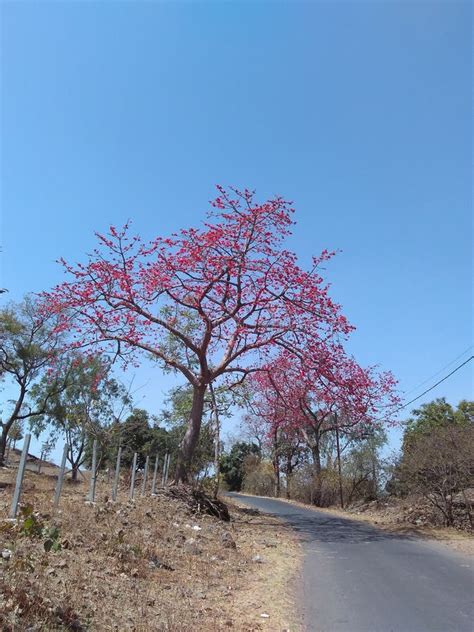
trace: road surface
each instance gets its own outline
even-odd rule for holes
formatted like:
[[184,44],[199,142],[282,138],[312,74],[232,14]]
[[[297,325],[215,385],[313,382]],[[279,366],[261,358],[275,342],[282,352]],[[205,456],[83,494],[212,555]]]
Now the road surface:
[[474,578],[472,558],[450,550],[444,545],[415,538],[389,533],[367,524],[267,498],[229,494],[240,502],[283,519],[292,525],[301,535],[305,552],[302,580],[302,607],[305,629],[312,632],[474,632]]

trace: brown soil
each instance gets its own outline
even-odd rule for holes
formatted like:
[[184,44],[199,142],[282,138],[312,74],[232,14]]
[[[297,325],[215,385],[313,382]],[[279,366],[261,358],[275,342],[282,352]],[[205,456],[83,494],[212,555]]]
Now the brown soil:
[[[160,630],[186,631],[251,630],[299,630],[300,626],[294,615],[293,595],[289,591],[300,565],[300,547],[295,536],[277,520],[232,506],[230,524],[207,515],[193,514],[184,502],[161,490],[156,497],[144,496],[128,502],[127,489],[123,487],[115,504],[107,498],[111,487],[104,479],[98,482],[97,503],[85,503],[87,481],[77,484],[65,483],[59,510],[53,514],[52,501],[57,468],[45,466],[42,475],[27,470],[21,503],[33,507],[33,517],[27,522],[25,514],[16,521],[7,520],[12,495],[13,469],[0,469],[0,552],[6,553],[0,560],[0,629],[7,631],[74,630],[153,632]],[[45,551],[46,529],[58,527],[61,549]]]

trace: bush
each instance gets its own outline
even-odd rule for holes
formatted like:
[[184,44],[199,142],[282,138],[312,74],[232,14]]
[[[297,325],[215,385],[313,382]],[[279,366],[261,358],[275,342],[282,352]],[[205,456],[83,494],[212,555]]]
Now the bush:
[[[433,428],[428,432],[422,432],[415,436],[411,436],[409,441],[405,441],[404,452],[399,468],[399,477],[410,493],[419,493],[433,504],[442,515],[446,526],[450,526],[455,523],[454,500],[456,496],[472,485],[474,474],[474,426],[447,425]],[[465,504],[471,527],[473,523],[470,503]]]
[[271,462],[261,460],[257,457],[253,456],[247,456],[244,466],[244,475],[242,487],[243,491],[257,495],[270,496],[274,496],[275,480],[274,471]]

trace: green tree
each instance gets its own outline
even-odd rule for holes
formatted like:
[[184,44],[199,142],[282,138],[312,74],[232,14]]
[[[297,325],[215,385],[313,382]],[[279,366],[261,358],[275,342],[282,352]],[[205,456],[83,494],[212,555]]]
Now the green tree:
[[387,442],[387,437],[385,431],[378,429],[374,429],[365,437],[354,443],[350,450],[342,459],[342,470],[344,485],[347,496],[347,502],[350,503],[356,499],[373,500],[378,497],[384,472],[384,463],[379,452]]
[[[0,311],[0,376],[5,380],[15,393],[14,397],[7,403],[0,422],[0,467],[4,462],[6,445],[10,433],[15,424],[20,423],[27,419],[33,419],[44,413],[50,399],[64,387],[63,377],[52,369],[58,352],[60,337],[54,330],[54,323],[51,318],[44,317],[37,301],[27,296],[21,303],[12,303]],[[48,370],[48,379],[42,391],[42,397],[35,398],[34,403],[28,398],[33,386]]]
[[24,435],[23,430],[23,424],[18,420],[13,423],[10,429],[9,436],[10,441],[14,450],[16,446],[16,443],[22,439]]
[[243,481],[245,474],[245,466],[246,458],[250,455],[259,455],[260,451],[257,445],[252,443],[240,442],[236,442],[232,447],[229,453],[221,455],[221,471],[230,491],[240,491],[242,486]]
[[[49,426],[51,430],[51,437],[56,439],[62,435],[68,447],[67,459],[71,466],[72,480],[76,481],[79,470],[86,457],[86,448],[88,437],[97,438],[104,437],[105,429],[109,428],[114,419],[114,406],[118,401],[120,408],[127,405],[128,395],[122,385],[110,376],[110,365],[106,359],[98,356],[85,356],[75,353],[62,360],[62,369],[67,376],[65,388],[49,398],[43,414],[33,419],[31,423],[32,428],[37,436]],[[48,376],[44,376],[40,382],[32,389],[32,398],[42,402],[48,389]]]
[[146,456],[155,454],[164,455],[167,447],[167,435],[166,431],[152,426],[153,420],[147,410],[135,408],[123,423],[118,423],[114,424],[113,433],[116,452],[120,443],[122,450],[121,464],[125,467],[130,467],[132,463],[134,453],[138,454],[137,466],[140,468],[144,465]]
[[421,494],[435,506],[444,517],[445,524],[449,525],[453,524],[453,497],[458,493],[464,493],[465,488],[472,486],[474,478],[474,402],[463,400],[454,408],[443,397],[423,405],[418,409],[413,411],[412,416],[408,421],[403,440],[401,454],[393,469],[392,477],[387,485],[388,491],[402,495],[409,493]]
[[457,408],[453,408],[444,398],[439,398],[428,403],[421,405],[419,408],[412,411],[412,416],[407,422],[404,440],[408,440],[419,435],[431,432],[433,429],[450,425],[468,425],[474,422],[474,401],[463,400],[458,404]]

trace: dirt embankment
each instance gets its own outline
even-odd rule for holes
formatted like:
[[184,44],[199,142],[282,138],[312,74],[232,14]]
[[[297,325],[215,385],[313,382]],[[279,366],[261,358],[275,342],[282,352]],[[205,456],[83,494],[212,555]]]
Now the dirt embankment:
[[43,630],[146,631],[170,630],[174,631],[261,630],[300,630],[294,615],[293,597],[288,587],[294,586],[300,562],[300,547],[294,535],[275,519],[231,506],[231,522],[224,522],[208,515],[192,512],[184,501],[161,490],[156,497],[138,495],[134,501],[128,501],[125,487],[115,504],[107,498],[110,486],[103,480],[98,486],[97,502],[93,505],[85,502],[86,484],[65,484],[59,511],[52,513],[52,502],[55,477],[45,469],[44,474],[26,473],[22,502],[25,508],[17,522],[7,521],[12,492],[13,470],[0,470],[0,587],[0,628],[6,631],[27,630],[31,632]]

